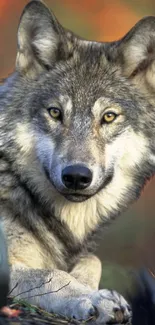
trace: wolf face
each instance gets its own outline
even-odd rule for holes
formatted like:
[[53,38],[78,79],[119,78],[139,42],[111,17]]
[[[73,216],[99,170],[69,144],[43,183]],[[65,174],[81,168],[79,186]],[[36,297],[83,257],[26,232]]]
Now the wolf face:
[[26,182],[28,188],[40,197],[42,201],[54,205],[58,215],[74,215],[75,205],[78,211],[78,219],[80,215],[97,216],[109,217],[117,214],[137,197],[147,178],[151,176],[154,171],[154,146],[152,141],[154,114],[154,100],[153,93],[154,83],[153,72],[154,62],[153,55],[154,51],[153,42],[154,38],[146,37],[154,32],[155,18],[146,18],[138,24],[119,42],[107,43],[100,43],[82,40],[63,28],[45,5],[39,1],[32,1],[26,7],[21,18],[18,33],[18,52],[16,64],[16,72],[3,86],[1,92],[1,122],[5,131],[2,137],[2,144],[6,155],[12,163],[12,168],[18,176],[22,182]]
[[[85,74],[83,61],[81,74],[78,73],[80,66],[76,69],[74,62],[69,73],[63,73],[67,77],[59,76],[62,86],[58,81],[56,91],[52,92],[53,88],[49,81],[56,78],[50,74],[46,81],[50,89],[44,97],[48,99],[48,103],[43,105],[40,108],[44,125],[44,130],[39,137],[37,141],[37,156],[42,165],[47,177],[58,192],[69,200],[74,201],[83,201],[93,196],[101,190],[106,188],[115,181],[116,176],[119,172],[123,174],[127,182],[128,174],[134,178],[134,174],[135,166],[139,164],[147,147],[147,143],[142,133],[134,131],[134,126],[130,125],[128,110],[122,103],[120,99],[116,97],[110,98],[104,77],[96,75],[92,72],[89,76],[89,84],[87,87],[88,81],[82,82]],[[135,105],[134,100],[130,102],[134,109]],[[75,75],[72,76],[72,69]],[[116,85],[116,94],[118,93]],[[38,129],[38,134],[40,133],[40,129]],[[88,65],[85,70],[89,69]],[[130,182],[132,186],[132,179]]]

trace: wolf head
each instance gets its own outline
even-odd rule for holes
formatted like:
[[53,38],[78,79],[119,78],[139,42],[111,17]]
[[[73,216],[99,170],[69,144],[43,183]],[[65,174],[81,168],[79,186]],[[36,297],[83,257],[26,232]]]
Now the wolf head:
[[26,185],[40,192],[42,199],[45,195],[51,200],[51,193],[67,204],[85,201],[89,204],[93,201],[98,213],[106,216],[113,211],[118,212],[121,208],[126,206],[137,197],[145,181],[154,172],[154,122],[155,118],[154,107],[154,98],[155,79],[154,75],[155,57],[155,17],[143,18],[121,41],[110,43],[101,43],[83,40],[61,26],[55,17],[42,2],[33,0],[27,5],[21,17],[18,32],[18,51],[16,63],[16,74],[5,83],[1,92],[1,101],[3,125],[7,120],[3,141],[7,147],[7,154],[15,158],[16,164],[14,168],[21,178],[30,178]]

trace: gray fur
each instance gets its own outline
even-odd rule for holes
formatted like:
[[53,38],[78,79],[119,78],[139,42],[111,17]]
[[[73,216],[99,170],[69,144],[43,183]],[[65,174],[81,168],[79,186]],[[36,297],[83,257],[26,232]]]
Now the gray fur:
[[[15,73],[5,81],[0,90],[0,108],[1,112],[0,127],[0,209],[8,240],[10,262],[12,266],[12,287],[18,282],[18,286],[14,289],[15,293],[49,310],[84,320],[98,309],[98,323],[116,319],[115,309],[124,308],[123,316],[126,320],[129,316],[128,305],[120,295],[103,290],[98,291],[101,272],[100,262],[92,253],[94,236],[100,228],[119,214],[130,204],[137,199],[146,180],[153,175],[155,159],[154,136],[154,122],[155,118],[154,99],[154,58],[155,48],[154,43],[155,17],[144,18],[121,41],[110,43],[99,43],[82,40],[62,27],[44,4],[39,1],[31,1],[24,10],[18,30],[18,50]],[[66,188],[62,182],[61,175],[63,168],[73,164],[82,164],[91,170],[93,177],[90,186],[83,190],[73,191]],[[53,106],[62,110],[62,121],[53,120],[47,111]],[[103,123],[104,113],[112,111],[118,116],[112,124]],[[64,288],[56,293],[40,296],[35,296],[48,290],[54,291],[64,286]],[[42,286],[22,295],[20,293],[45,282]]]

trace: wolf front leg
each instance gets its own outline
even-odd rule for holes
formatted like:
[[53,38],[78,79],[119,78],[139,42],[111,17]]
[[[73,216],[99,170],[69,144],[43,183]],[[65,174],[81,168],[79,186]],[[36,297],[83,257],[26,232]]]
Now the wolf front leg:
[[71,318],[75,318],[79,320],[85,320],[94,315],[97,324],[104,324],[110,321],[118,320],[117,317],[117,311],[121,312],[122,317],[121,319],[126,320],[129,316],[128,306],[123,298],[114,292],[110,292],[107,290],[96,291],[85,285],[80,283],[71,275],[63,271],[55,269],[53,271],[19,268],[17,266],[12,268],[11,276],[12,290],[12,295],[24,299],[49,311]]
[[83,256],[75,266],[71,272],[70,274],[75,278],[81,283],[88,286],[93,289],[94,289],[98,290],[101,277],[102,267],[101,262],[98,257],[97,257],[94,255],[86,255],[88,256]]
[[[114,291],[106,290],[100,290],[96,292],[96,291],[99,287],[102,271],[102,267],[101,262],[97,256],[93,255],[86,255],[88,256],[83,256],[75,266],[71,272],[71,275],[75,278],[81,283],[93,289],[95,289],[96,290],[91,293],[91,298],[93,301],[98,310],[106,309],[106,314],[109,310],[109,314],[111,311],[111,319],[113,316],[114,320],[121,322],[123,320],[128,320],[129,316],[131,316],[131,309],[127,302],[121,295]],[[104,318],[102,311],[97,321],[103,323],[105,316]],[[118,304],[119,308],[115,307],[113,308],[112,306],[114,302]],[[121,309],[122,313],[117,313],[117,311],[120,311]],[[115,309],[116,313],[113,313]]]

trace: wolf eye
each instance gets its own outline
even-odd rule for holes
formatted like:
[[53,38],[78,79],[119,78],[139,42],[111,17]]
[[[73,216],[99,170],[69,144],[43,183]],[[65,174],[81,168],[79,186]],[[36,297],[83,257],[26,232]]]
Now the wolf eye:
[[103,124],[104,123],[109,124],[107,123],[111,123],[116,119],[117,115],[116,113],[112,112],[108,112],[103,115],[101,123]]
[[62,118],[62,114],[60,109],[55,107],[52,107],[48,108],[49,115],[54,119],[57,120],[61,120]]

